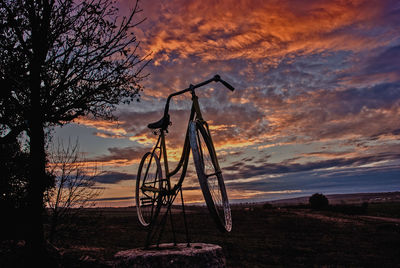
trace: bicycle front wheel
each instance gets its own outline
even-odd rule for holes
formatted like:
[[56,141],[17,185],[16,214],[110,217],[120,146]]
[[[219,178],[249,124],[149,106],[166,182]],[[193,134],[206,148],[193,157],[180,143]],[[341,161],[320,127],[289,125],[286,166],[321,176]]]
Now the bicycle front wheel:
[[226,190],[221,170],[220,169],[214,147],[210,136],[202,123],[194,121],[190,122],[189,137],[194,162],[199,181],[207,206],[212,217],[220,230],[226,232],[231,231],[232,225],[231,212]]
[[136,203],[137,213],[139,221],[145,227],[150,225],[152,221],[156,218],[159,211],[159,196],[161,190],[162,182],[162,172],[160,162],[156,154],[155,153],[147,152],[143,157],[140,163],[136,180],[136,193],[135,197]]

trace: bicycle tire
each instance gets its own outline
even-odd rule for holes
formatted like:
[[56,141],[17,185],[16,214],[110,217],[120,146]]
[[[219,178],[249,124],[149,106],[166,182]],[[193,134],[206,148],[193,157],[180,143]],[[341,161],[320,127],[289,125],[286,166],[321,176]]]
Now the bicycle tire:
[[232,224],[231,212],[227,194],[222,174],[219,168],[218,162],[214,147],[211,138],[202,123],[194,121],[191,121],[189,128],[189,137],[193,158],[201,189],[209,211],[217,226],[222,232],[231,232]]
[[[161,190],[162,184],[162,173],[160,161],[155,153],[147,152],[142,158],[139,166],[136,181],[136,188],[135,192],[136,208],[139,221],[144,227],[148,227],[154,220],[157,217],[160,206],[158,205],[159,199],[159,195]],[[144,189],[145,185],[148,189]],[[146,161],[148,157],[150,159]]]

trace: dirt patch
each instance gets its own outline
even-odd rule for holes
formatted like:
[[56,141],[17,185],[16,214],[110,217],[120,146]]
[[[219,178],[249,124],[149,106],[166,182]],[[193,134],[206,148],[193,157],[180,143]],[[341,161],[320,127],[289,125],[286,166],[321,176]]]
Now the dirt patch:
[[360,221],[357,217],[345,216],[346,215],[341,216],[341,215],[330,216],[320,213],[311,211],[301,210],[303,211],[290,210],[290,213],[296,214],[298,216],[311,218],[316,219],[327,222],[335,223],[340,225],[349,224],[360,226],[364,223]]
[[389,222],[393,223],[400,224],[400,219],[398,218],[383,217],[369,216],[360,216],[361,219],[371,220],[378,221]]

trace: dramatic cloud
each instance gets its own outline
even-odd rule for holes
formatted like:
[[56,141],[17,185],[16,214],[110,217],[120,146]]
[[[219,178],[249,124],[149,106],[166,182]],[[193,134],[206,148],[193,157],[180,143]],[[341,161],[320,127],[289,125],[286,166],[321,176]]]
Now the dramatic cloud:
[[[295,163],[291,161],[286,161],[279,163],[265,163],[261,165],[247,164],[249,162],[242,161],[233,163],[232,166],[227,167],[226,169],[232,171],[238,171],[233,174],[225,176],[227,180],[245,179],[261,175],[280,174],[292,173],[324,169],[335,168],[338,170],[344,167],[349,167],[353,168],[365,165],[372,165],[379,162],[385,161],[396,160],[400,159],[400,153],[381,153],[383,154],[363,156],[348,158],[335,158],[333,159],[302,163]],[[395,165],[399,165],[398,161]]]
[[[354,137],[371,137],[391,133],[396,133],[400,125],[400,84],[396,83],[390,84],[382,84],[369,88],[353,88],[333,91],[321,90],[303,94],[285,100],[281,99],[279,106],[272,110],[265,116],[271,128],[271,133],[277,132],[278,134],[288,136],[295,136],[299,139],[317,140],[326,139],[339,139],[351,136]],[[258,105],[264,105],[263,102]]]
[[[282,57],[292,53],[301,55],[326,51],[348,50],[357,51],[374,48],[391,41],[394,37],[390,35],[398,30],[399,25],[392,21],[382,20],[383,16],[390,14],[388,7],[396,2],[366,1],[331,1],[327,2],[319,1],[296,1],[296,5],[288,1],[236,1],[232,0],[220,1],[190,1],[178,0],[167,4],[156,1],[147,1],[142,4],[149,17],[154,23],[149,22],[153,29],[145,34],[146,48],[155,54],[156,64],[160,64],[164,61],[169,62],[177,58],[186,58],[194,56],[206,61],[212,60],[251,59],[269,58],[273,62]],[[369,30],[380,26],[388,28],[383,31],[372,34]]]
[[98,176],[96,176],[95,181],[99,183],[106,184],[112,184],[117,183],[121,181],[128,180],[135,180],[137,176],[130,174],[118,172],[105,172],[105,173]]
[[[147,69],[151,76],[143,83],[145,87],[140,102],[119,107],[116,114],[118,122],[80,118],[75,123],[91,130],[93,135],[104,143],[102,152],[88,150],[90,159],[113,170],[99,177],[99,182],[109,186],[107,200],[112,201],[115,196],[126,196],[121,185],[135,179],[137,165],[143,154],[151,149],[158,137],[146,125],[161,119],[167,95],[209,78],[218,73],[236,88],[233,93],[215,82],[197,91],[204,118],[208,121],[231,197],[238,200],[257,200],[274,196],[306,195],[321,188],[331,192],[374,191],[374,177],[377,191],[396,190],[395,178],[400,176],[400,102],[400,3],[394,0],[312,1],[280,1],[270,0],[236,1],[232,0],[214,1],[177,0],[171,1],[148,0],[140,2],[146,22],[138,26],[136,33],[141,41],[141,52],[145,55],[151,53],[152,60]],[[180,157],[190,111],[190,93],[172,100],[170,110],[172,124],[167,135],[168,155],[172,168]],[[184,186],[192,203],[202,199],[195,173],[192,167]],[[117,2],[122,13],[133,3],[127,0]]]

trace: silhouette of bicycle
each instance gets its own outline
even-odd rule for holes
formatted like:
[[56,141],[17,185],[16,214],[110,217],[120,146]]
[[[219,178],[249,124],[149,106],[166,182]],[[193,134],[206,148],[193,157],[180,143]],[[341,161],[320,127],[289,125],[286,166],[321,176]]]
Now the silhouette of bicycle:
[[[147,247],[158,231],[159,237],[157,244],[159,243],[168,214],[170,215],[173,229],[171,210],[171,206],[180,191],[188,245],[189,241],[186,218],[183,201],[182,186],[187,170],[190,151],[191,148],[196,171],[202,192],[209,211],[219,230],[223,232],[231,232],[232,224],[231,211],[221,169],[218,163],[216,152],[210,133],[208,124],[203,119],[195,89],[213,82],[220,82],[233,92],[234,88],[225,81],[221,79],[219,75],[215,75],[214,77],[201,83],[194,85],[190,85],[189,88],[176,92],[168,96],[164,111],[163,117],[158,121],[147,126],[154,131],[158,136],[157,143],[151,152],[147,152],[143,157],[139,165],[136,182],[136,203],[138,219],[143,226],[149,228],[146,244]],[[168,133],[168,126],[171,124],[168,112],[171,98],[189,92],[192,94],[192,106],[182,153],[178,164],[174,170],[169,171],[165,133]],[[172,187],[170,178],[179,172],[182,168],[181,176],[177,183]],[[162,207],[166,207],[166,211],[162,217],[160,222],[157,221]],[[163,157],[165,174],[162,173],[161,162]],[[155,228],[162,228],[155,232]],[[173,230],[175,244],[175,231]]]

